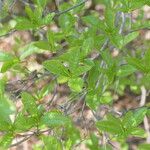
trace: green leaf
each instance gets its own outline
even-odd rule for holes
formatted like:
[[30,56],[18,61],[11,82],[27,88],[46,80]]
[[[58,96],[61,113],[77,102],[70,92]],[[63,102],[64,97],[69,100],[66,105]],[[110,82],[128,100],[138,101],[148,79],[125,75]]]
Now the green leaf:
[[14,59],[14,55],[13,57],[10,53],[7,53],[0,51],[0,62],[4,62],[9,61],[13,59]]
[[43,7],[44,8],[49,0],[36,0],[37,5]]
[[38,41],[33,44],[40,49],[49,50],[50,50],[50,46],[48,42],[46,41]]
[[69,72],[67,68],[62,64],[64,63],[62,63],[58,60],[47,60],[49,61],[45,61],[43,64],[46,69],[52,73],[58,75],[65,76],[69,76]]
[[116,117],[110,113],[108,113],[107,116],[107,120],[114,122],[117,122],[118,124],[122,124],[121,119]]
[[93,50],[94,44],[94,39],[92,37],[88,37],[90,38],[85,39],[82,46],[81,56],[84,57],[85,57]]
[[37,27],[37,25],[35,25],[27,18],[23,17],[20,17],[16,18],[17,25],[16,23],[15,29],[20,30],[24,30],[33,29]]
[[56,127],[65,126],[71,123],[70,119],[67,117],[56,111],[50,111],[52,112],[47,112],[46,115],[45,113],[41,119],[41,124],[48,125],[46,126],[52,127]]
[[29,44],[24,47],[23,47],[20,49],[21,53],[20,59],[23,60],[27,57],[35,53],[39,53],[43,52],[43,51],[35,46],[34,47],[34,43],[31,43]]
[[86,105],[91,108],[91,109],[96,110],[97,107],[99,106],[100,102],[99,98],[95,90],[94,89],[90,89],[92,90],[88,92],[86,96]]
[[88,79],[88,86],[90,89],[94,89],[98,78],[99,76],[100,71],[99,66],[99,62],[95,62],[95,65],[89,70]]
[[133,32],[131,33],[127,34],[129,35],[124,36],[122,40],[123,40],[122,43],[123,43],[121,47],[121,48],[128,44],[128,43],[132,41],[139,36],[139,32]]
[[129,127],[133,127],[134,125],[135,120],[133,114],[133,112],[132,111],[128,111],[124,116],[122,120],[122,123],[124,127],[128,129]]
[[146,68],[149,68],[150,71],[150,49],[149,49],[147,50],[146,50],[143,60],[144,65],[148,67]]
[[56,40],[55,33],[49,30],[48,30],[47,34],[47,38],[52,52],[53,51],[54,53],[56,45]]
[[100,131],[108,132],[112,134],[118,135],[123,134],[122,125],[118,122],[113,121],[109,120],[105,120],[103,121],[98,121],[96,124],[96,125]]
[[15,59],[8,61],[3,64],[1,70],[2,73],[6,72],[7,70],[11,68],[15,65],[19,63],[19,60],[18,59]]
[[1,96],[0,99],[0,129],[1,131],[5,131],[9,130],[12,124],[12,122],[10,118],[10,115],[14,113],[15,111],[15,109],[12,103],[8,99],[3,96]]
[[144,138],[145,137],[146,139],[146,134],[144,130],[145,129],[139,128],[133,128],[131,131],[131,135],[138,137]]
[[41,88],[37,94],[37,96],[40,100],[41,99],[47,95],[52,91],[53,91],[54,87],[54,84],[52,83],[47,85],[45,85],[42,89]]
[[23,114],[23,112],[22,112],[18,113],[18,114],[15,120],[13,125],[15,129],[15,132],[20,132],[24,131],[24,132],[32,128],[35,124],[35,119],[30,116],[25,116],[27,115]]
[[147,112],[147,108],[145,106],[144,108],[140,108],[138,109],[134,112],[130,111],[125,114],[125,116],[124,116],[122,121],[125,128],[133,127],[137,127],[143,120]]
[[66,13],[59,16],[59,24],[61,28],[65,31],[65,33],[69,34],[72,29],[73,25],[74,27],[75,21],[75,17],[72,15],[68,13]]
[[103,104],[110,104],[111,103],[113,99],[112,100],[112,96],[110,92],[105,92],[102,96],[101,98],[100,96],[100,102]]
[[9,148],[10,144],[11,145],[13,138],[13,134],[11,133],[6,133],[2,138],[0,141],[0,147],[3,148]]
[[53,18],[55,14],[53,13],[49,13],[49,14],[45,16],[42,20],[42,24],[41,22],[42,25],[46,25],[51,23]]
[[105,11],[105,21],[108,27],[108,28],[113,29],[114,28],[115,18],[115,12],[111,7],[107,7]]
[[71,78],[68,82],[68,84],[72,91],[73,90],[75,92],[81,92],[83,87],[84,81],[80,78]]
[[25,8],[25,11],[28,16],[30,20],[34,19],[34,13],[30,7],[30,6],[27,5]]
[[138,126],[141,122],[142,123],[143,120],[147,112],[147,108],[145,107],[141,108],[140,108],[135,111],[133,115],[135,120],[134,126]]
[[90,70],[90,68],[91,70],[94,65],[95,65],[93,61],[89,59],[87,59],[82,62],[78,64],[77,68],[74,68],[74,71],[72,71],[73,75],[76,76],[82,75],[84,73]]
[[138,148],[138,150],[149,150],[150,148],[150,144],[144,143],[142,144],[140,144]]
[[118,72],[117,71],[117,76],[121,77],[125,77],[134,73],[137,69],[131,65],[122,65],[121,67],[120,65]]
[[137,58],[132,57],[128,57],[127,60],[128,64],[134,67],[140,71],[145,72],[143,73],[148,73],[150,69],[150,68],[146,68],[148,67],[146,66],[141,62],[143,61]]
[[44,150],[51,150],[49,149],[58,150],[62,150],[62,146],[61,141],[56,138],[57,137],[51,136],[42,136],[42,139],[44,143]]
[[30,115],[34,116],[38,116],[39,115],[37,106],[36,101],[33,96],[26,92],[23,92],[21,95],[23,104],[25,108],[25,109]]

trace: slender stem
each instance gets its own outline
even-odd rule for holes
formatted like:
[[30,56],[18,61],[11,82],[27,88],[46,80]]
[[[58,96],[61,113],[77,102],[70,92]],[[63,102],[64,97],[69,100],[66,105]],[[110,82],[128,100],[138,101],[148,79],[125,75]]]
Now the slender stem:
[[58,12],[54,15],[57,16],[58,16],[68,12],[82,5],[89,0],[84,0],[79,3],[63,11]]

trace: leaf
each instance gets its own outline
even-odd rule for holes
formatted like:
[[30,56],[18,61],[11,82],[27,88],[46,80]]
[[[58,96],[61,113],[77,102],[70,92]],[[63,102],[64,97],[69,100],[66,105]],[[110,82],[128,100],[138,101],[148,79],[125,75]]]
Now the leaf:
[[14,113],[15,111],[15,109],[13,105],[8,99],[3,96],[1,96],[0,99],[0,129],[1,131],[5,131],[9,130],[12,124],[12,122],[10,118],[10,115]]
[[138,126],[141,122],[142,123],[143,120],[147,112],[147,108],[145,107],[141,108],[140,108],[135,111],[133,115],[135,120],[134,126]]
[[38,98],[41,99],[47,95],[51,92],[53,91],[54,85],[53,83],[45,85],[42,89],[41,88],[37,94]]
[[13,134],[11,133],[6,133],[2,138],[0,141],[0,147],[3,148],[9,148],[10,144],[11,145],[13,138]]
[[50,24],[55,14],[53,13],[49,13],[49,14],[45,16],[42,20],[42,25],[45,25]]
[[24,30],[33,29],[37,27],[37,25],[35,25],[27,18],[23,17],[20,17],[16,18],[17,25],[16,23],[15,29],[20,30]]
[[44,149],[47,150],[53,149],[54,150],[62,150],[62,146],[61,141],[56,138],[57,137],[51,136],[42,136],[42,139],[44,143]]
[[91,89],[86,96],[86,105],[91,108],[91,109],[96,110],[96,109],[99,105],[100,103],[99,98],[95,90],[96,89]]
[[30,20],[34,19],[34,13],[31,8],[30,6],[26,5],[25,10],[25,11],[28,16]]
[[121,47],[121,48],[128,44],[128,43],[132,41],[139,36],[139,32],[133,32],[131,33],[130,33],[127,35],[123,37],[122,42],[123,43]]
[[110,104],[111,103],[113,99],[112,100],[112,96],[110,92],[105,92],[100,99],[100,102],[103,104]]
[[122,123],[124,127],[128,129],[129,128],[134,126],[135,118],[134,120],[133,112],[132,111],[128,111],[124,116],[122,120]]
[[41,121],[40,121],[43,126],[43,124],[50,127],[55,127],[66,126],[71,123],[69,118],[65,116],[60,113],[55,111],[53,111],[45,113],[41,119]]
[[90,70],[90,68],[91,70],[94,65],[95,65],[93,61],[89,59],[84,60],[83,62],[79,63],[79,65],[76,69],[75,67],[73,72],[72,70],[73,75],[76,76],[82,75],[84,73]]
[[72,31],[72,27],[74,26],[75,22],[75,17],[72,15],[68,13],[66,13],[59,16],[59,23],[60,27],[64,30],[64,32],[68,34]]
[[49,0],[36,0],[36,3],[40,6],[44,8]]
[[6,72],[7,70],[11,68],[15,65],[19,63],[19,60],[18,59],[15,59],[8,61],[3,64],[1,70],[2,73]]
[[127,112],[123,118],[122,123],[123,121],[123,126],[126,128],[133,127],[137,127],[143,120],[147,112],[147,108],[145,106],[144,108],[140,108],[138,109],[134,112],[131,111]]
[[15,58],[13,57],[15,56],[10,55],[12,54],[2,52],[1,50],[0,53],[0,62],[4,62],[9,61]]
[[15,129],[16,132],[20,132],[24,131],[24,132],[32,128],[35,124],[35,119],[30,116],[27,116],[22,113],[24,112],[20,112],[20,114],[19,112],[15,120],[13,125]]
[[21,95],[23,104],[25,108],[25,109],[30,115],[34,116],[38,116],[39,112],[38,114],[38,109],[36,103],[36,101],[33,97],[33,96],[26,92],[23,92]]
[[145,53],[143,60],[144,65],[148,67],[150,71],[150,49],[148,49]]
[[85,22],[87,24],[93,26],[91,27],[95,26],[93,27],[99,27],[100,22],[99,18],[93,15],[90,15],[82,17],[83,22]]
[[20,59],[23,60],[27,57],[35,53],[39,53],[44,52],[42,50],[34,46],[34,43],[31,43],[29,44],[24,47],[20,49],[21,53]]
[[137,69],[131,65],[127,65],[129,64],[125,65],[120,66],[120,67],[117,73],[117,76],[121,77],[125,77],[134,73]]
[[121,119],[116,117],[110,113],[108,113],[107,116],[107,120],[111,121],[116,122],[121,125],[122,124]]
[[132,57],[128,57],[127,60],[128,64],[143,72],[146,73],[148,73],[150,69],[150,68],[147,68],[142,62],[142,61],[136,58]]
[[44,67],[49,71],[54,74],[64,76],[69,76],[69,74],[68,69],[62,64],[64,63],[62,63],[58,60],[47,60],[49,61],[45,61],[43,64]]
[[50,46],[48,42],[46,41],[37,41],[39,42],[35,42],[34,45],[40,49],[49,50],[50,50]]
[[133,128],[131,131],[131,135],[138,137],[144,138],[145,137],[146,139],[146,134],[144,130],[145,129],[139,128]]
[[72,91],[73,90],[75,92],[81,92],[83,87],[84,81],[80,78],[71,78],[68,82],[68,84]]
[[120,123],[113,121],[109,120],[106,120],[102,121],[98,121],[96,124],[96,125],[100,131],[102,131],[117,135],[123,134],[122,125]]
[[82,46],[81,56],[84,58],[85,57],[89,54],[91,54],[89,53],[93,50],[94,44],[94,39],[92,37],[88,37],[90,38],[85,39]]
[[115,12],[111,7],[107,7],[105,11],[105,21],[108,27],[108,28],[113,29],[114,28],[115,18]]
[[97,80],[99,76],[100,71],[99,66],[99,62],[95,62],[95,65],[89,70],[88,79],[88,86],[90,89],[94,89],[97,82]]
[[150,144],[144,143],[142,144],[140,144],[138,148],[138,150],[149,150],[150,148]]

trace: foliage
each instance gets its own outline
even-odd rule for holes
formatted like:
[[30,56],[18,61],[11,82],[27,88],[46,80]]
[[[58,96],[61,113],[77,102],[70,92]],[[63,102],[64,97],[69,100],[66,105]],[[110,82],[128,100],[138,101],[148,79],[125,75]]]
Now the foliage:
[[[60,11],[52,12],[46,12],[48,3],[52,3],[52,0],[35,0],[31,3],[25,4],[24,14],[16,15],[8,22],[1,23],[0,28],[1,28],[0,35],[2,37],[16,31],[30,31],[33,37],[33,41],[24,46],[14,48],[11,52],[6,52],[0,51],[0,61],[2,65],[1,69],[2,77],[0,81],[0,131],[2,132],[0,142],[0,147],[4,149],[18,145],[11,142],[19,135],[25,134],[33,131],[32,135],[27,135],[22,142],[31,137],[35,136],[42,141],[41,145],[35,145],[33,149],[53,149],[59,150],[63,149],[68,150],[75,148],[79,144],[83,142],[90,150],[109,149],[113,149],[108,142],[104,143],[100,142],[102,137],[107,133],[109,141],[118,141],[122,147],[128,150],[126,140],[132,136],[146,138],[146,132],[141,126],[145,117],[150,115],[150,108],[148,104],[142,107],[122,112],[120,116],[113,112],[113,93],[120,95],[124,94],[127,87],[134,93],[139,94],[140,88],[144,86],[148,91],[150,88],[150,51],[148,48],[149,44],[144,41],[144,45],[140,47],[134,46],[134,42],[140,42],[140,30],[150,28],[150,22],[141,15],[133,22],[129,16],[133,11],[138,9],[142,12],[143,6],[150,5],[150,0],[100,0],[102,1],[94,0],[92,3],[96,5],[101,4],[105,5],[104,14],[104,19],[100,19],[98,12],[95,10],[88,10],[85,6],[86,1],[76,0],[61,3],[56,8]],[[88,138],[83,139],[71,116],[67,111],[68,105],[52,108],[54,98],[58,85],[64,85],[69,88],[69,92],[67,104],[83,101],[86,106],[95,114],[95,132],[88,135]],[[55,56],[42,62],[40,72],[30,69],[26,66],[22,64],[27,61],[29,57],[35,54],[45,54],[45,52]],[[8,89],[9,81],[7,78],[7,72],[18,75],[26,79],[21,82],[22,87],[18,90]],[[39,80],[41,80],[46,76],[51,77],[51,82],[47,81],[46,85],[43,86],[42,89],[30,92],[23,85],[29,80],[38,84]],[[0,19],[8,16],[10,9],[8,5],[13,1],[2,3],[0,0],[0,12],[3,11],[3,14],[0,13]],[[102,104],[111,108],[105,117],[96,116],[96,112]],[[14,101],[8,92],[9,90],[14,97],[22,101],[22,108],[18,111]],[[141,144],[138,148],[142,150],[150,147],[148,144]],[[46,103],[43,99],[50,94],[54,97]],[[51,30],[53,25],[58,27],[57,31]],[[113,56],[113,51],[118,52],[117,56]],[[44,30],[43,39],[39,36]],[[21,44],[18,38],[15,43]]]

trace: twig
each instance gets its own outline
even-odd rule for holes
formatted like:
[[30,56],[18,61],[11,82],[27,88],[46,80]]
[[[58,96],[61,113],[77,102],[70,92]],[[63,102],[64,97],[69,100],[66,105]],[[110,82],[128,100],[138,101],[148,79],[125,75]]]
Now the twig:
[[145,87],[143,85],[141,88],[141,96],[140,107],[144,106],[146,102],[146,92],[147,94]]
[[31,138],[34,134],[31,135],[23,139],[18,142],[14,143],[15,144],[10,145],[10,147],[14,147],[26,141]]
[[122,22],[120,27],[119,34],[122,34],[125,26],[126,20],[126,18],[125,13],[121,12]]
[[57,89],[58,85],[56,82],[56,85],[55,85],[52,97],[47,104],[48,106],[52,105],[52,104],[57,93]]
[[84,0],[79,3],[63,11],[57,12],[56,12],[55,16],[58,16],[68,12],[82,5],[89,0]]
[[[56,17],[68,12],[82,5],[89,0],[84,0],[79,3],[63,11],[58,12],[60,11],[56,12],[55,13],[54,17]],[[1,35],[0,38],[3,37],[8,36],[13,33],[17,31],[18,30],[13,29],[15,30],[12,30],[6,34],[5,35]],[[24,1],[22,1],[23,3],[27,4],[29,3],[27,3]],[[43,26],[42,27],[42,28],[46,26],[45,25]],[[29,5],[30,5],[31,4],[29,4]]]
[[[147,143],[150,143],[150,126],[149,125],[147,116],[145,116],[144,119],[143,123],[144,121],[144,127],[147,134],[147,140],[146,138]],[[144,86],[142,86],[141,89],[141,98],[140,105],[141,107],[145,105],[146,101],[146,98],[147,92]]]

